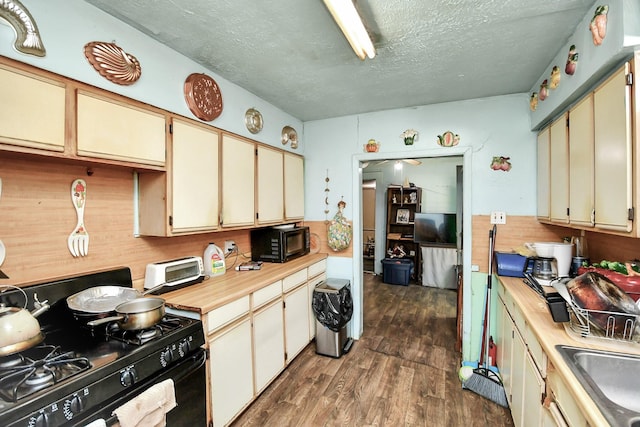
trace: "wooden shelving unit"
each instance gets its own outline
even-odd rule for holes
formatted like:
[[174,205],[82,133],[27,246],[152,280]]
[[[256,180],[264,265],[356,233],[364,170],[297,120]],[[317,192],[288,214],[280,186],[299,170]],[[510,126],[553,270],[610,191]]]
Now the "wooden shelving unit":
[[414,220],[416,212],[421,212],[421,188],[417,187],[404,187],[390,185],[387,189],[386,244],[386,256],[390,258],[390,251],[394,251],[394,248],[402,250],[405,254],[404,258],[412,259],[414,265],[414,269],[410,279],[417,281],[421,277],[420,244],[413,242],[414,230]]

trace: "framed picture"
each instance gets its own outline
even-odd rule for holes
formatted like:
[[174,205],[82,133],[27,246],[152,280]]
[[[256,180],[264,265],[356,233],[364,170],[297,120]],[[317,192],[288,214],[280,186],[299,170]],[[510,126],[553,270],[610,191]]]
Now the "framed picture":
[[396,223],[408,224],[409,222],[410,214],[410,210],[408,209],[398,209],[397,212],[396,219]]

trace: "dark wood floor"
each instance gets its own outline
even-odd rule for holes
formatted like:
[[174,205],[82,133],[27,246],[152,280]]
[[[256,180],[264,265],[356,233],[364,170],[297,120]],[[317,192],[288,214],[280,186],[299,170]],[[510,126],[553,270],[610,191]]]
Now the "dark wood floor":
[[234,422],[233,427],[248,426],[463,426],[514,426],[508,410],[470,391],[462,389],[457,375],[461,356],[454,350],[455,336],[456,292],[413,285],[407,286],[388,285],[381,282],[381,277],[365,274],[364,289],[364,333],[348,354],[336,359],[315,354],[315,342],[311,343],[244,413]]

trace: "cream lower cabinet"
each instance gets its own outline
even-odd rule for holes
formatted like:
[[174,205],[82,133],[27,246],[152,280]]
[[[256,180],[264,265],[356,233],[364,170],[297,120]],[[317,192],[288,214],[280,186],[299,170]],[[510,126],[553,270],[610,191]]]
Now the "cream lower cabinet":
[[546,358],[535,338],[530,332],[519,310],[510,299],[509,295],[501,294],[499,289],[498,308],[497,312],[498,320],[498,350],[497,361],[515,427],[538,427],[543,425],[543,420],[547,410],[543,407],[543,399],[545,391]]
[[165,166],[165,154],[166,124],[165,115],[161,113],[144,109],[78,89],[77,98],[77,155],[82,156],[111,159],[160,166]]
[[255,390],[257,395],[285,368],[284,334],[283,313],[282,298],[278,299],[253,314],[253,334]]
[[309,331],[309,318],[310,305],[308,288],[306,282],[284,295],[284,302],[285,310],[284,314],[285,324],[285,343],[287,363],[290,363],[306,346],[310,342]]
[[254,396],[253,375],[251,319],[247,317],[243,320],[218,333],[209,341],[212,407],[214,426],[225,426],[245,407],[251,402]]
[[289,275],[248,295],[228,303],[206,314],[204,321],[207,329],[210,354],[210,388],[212,415],[215,427],[226,426],[264,390],[311,341],[309,289],[325,278],[326,260],[322,260]]
[[573,398],[568,388],[558,374],[551,369],[547,378],[547,389],[550,411],[557,425],[566,425],[572,427],[588,427],[587,421],[579,407]]
[[3,101],[0,105],[0,143],[16,146],[63,152],[65,144],[65,84],[3,65],[0,65],[0,97]]

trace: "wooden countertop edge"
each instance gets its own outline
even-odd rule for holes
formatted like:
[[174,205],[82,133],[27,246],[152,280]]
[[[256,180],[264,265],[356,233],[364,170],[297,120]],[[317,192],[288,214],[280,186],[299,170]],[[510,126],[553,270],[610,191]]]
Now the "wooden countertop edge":
[[[566,385],[590,425],[610,425],[572,372],[568,364],[564,361],[562,355],[556,350],[555,345],[563,345],[612,351],[640,355],[640,346],[633,344],[628,344],[628,351],[621,351],[618,345],[614,348],[604,343],[586,341],[579,341],[568,335],[561,323],[555,323],[552,319],[545,301],[526,285],[521,278],[515,278],[499,276],[499,279],[521,310],[526,321],[547,355],[549,360]],[[619,345],[627,346],[623,342]]]
[[[174,291],[169,292],[159,295],[164,299],[167,306],[176,309],[191,311],[204,314],[227,303],[250,294],[313,264],[327,258],[327,254],[319,253],[317,254],[310,254],[290,261],[286,263],[263,263],[261,270],[245,271],[237,271],[231,268],[223,275],[211,278],[200,283]],[[242,262],[238,259],[237,263]]]

